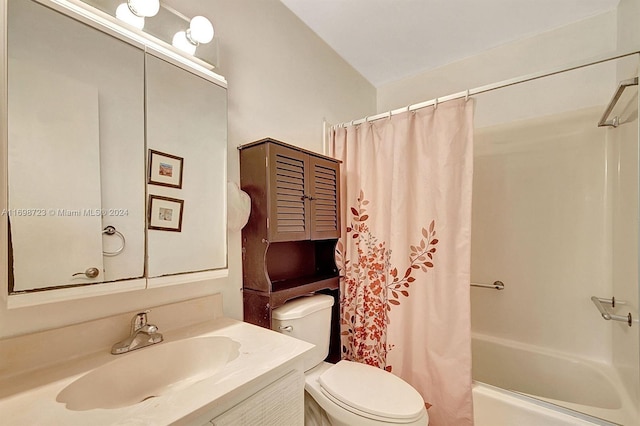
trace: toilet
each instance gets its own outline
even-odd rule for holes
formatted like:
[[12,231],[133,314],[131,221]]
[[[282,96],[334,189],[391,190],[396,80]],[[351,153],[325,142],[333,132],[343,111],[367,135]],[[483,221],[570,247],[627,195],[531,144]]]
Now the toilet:
[[292,300],[272,311],[272,326],[274,330],[316,345],[304,358],[305,379],[305,425],[368,426],[392,424],[414,426],[428,424],[428,416],[422,396],[407,383],[398,377],[384,370],[364,364],[343,360],[334,365],[323,361],[328,356],[330,339],[331,315],[334,298],[328,295],[313,295]]

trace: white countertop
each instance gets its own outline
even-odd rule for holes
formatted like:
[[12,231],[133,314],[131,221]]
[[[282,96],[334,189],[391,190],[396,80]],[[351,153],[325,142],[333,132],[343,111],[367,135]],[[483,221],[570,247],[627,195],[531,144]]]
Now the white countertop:
[[[96,409],[84,411],[71,411],[62,403],[56,401],[58,393],[79,377],[97,367],[114,360],[115,356],[106,351],[99,352],[43,369],[1,380],[0,423],[7,426],[56,425],[140,425],[201,424],[223,412],[266,385],[295,368],[301,368],[302,357],[313,345],[260,327],[226,318],[222,318],[164,333],[165,343],[195,336],[225,336],[240,344],[239,356],[228,363],[215,374],[184,389],[156,397],[131,406],[113,409]],[[78,344],[82,344],[80,335]]]

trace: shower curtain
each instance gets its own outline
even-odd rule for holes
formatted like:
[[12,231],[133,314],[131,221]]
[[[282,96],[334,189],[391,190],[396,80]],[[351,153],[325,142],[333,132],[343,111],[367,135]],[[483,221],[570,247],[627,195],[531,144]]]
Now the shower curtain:
[[354,126],[334,129],[329,149],[331,155],[342,160],[341,188],[342,192],[343,228],[336,255],[343,279],[341,283],[341,333],[343,358],[383,368],[403,378],[420,392],[428,408],[431,426],[472,425],[470,314],[470,239],[472,178],[473,100],[460,99]]

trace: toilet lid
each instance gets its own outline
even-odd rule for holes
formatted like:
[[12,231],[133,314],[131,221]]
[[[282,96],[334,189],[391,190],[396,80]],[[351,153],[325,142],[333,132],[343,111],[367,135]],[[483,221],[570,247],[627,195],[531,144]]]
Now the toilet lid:
[[372,416],[392,419],[407,420],[419,417],[425,407],[423,399],[419,393],[407,383],[398,377],[384,370],[371,366],[359,363],[347,361],[341,361],[321,375],[318,380],[323,390],[329,395],[344,405],[351,407],[358,411]]

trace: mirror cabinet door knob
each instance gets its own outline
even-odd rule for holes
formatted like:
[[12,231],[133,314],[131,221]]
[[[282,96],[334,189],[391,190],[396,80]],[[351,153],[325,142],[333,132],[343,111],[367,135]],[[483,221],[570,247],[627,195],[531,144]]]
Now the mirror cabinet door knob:
[[72,275],[73,277],[81,275],[85,275],[86,277],[91,279],[96,278],[99,274],[99,269],[94,267],[89,267],[91,268],[87,268],[84,272],[79,272]]

